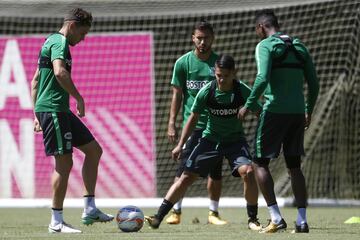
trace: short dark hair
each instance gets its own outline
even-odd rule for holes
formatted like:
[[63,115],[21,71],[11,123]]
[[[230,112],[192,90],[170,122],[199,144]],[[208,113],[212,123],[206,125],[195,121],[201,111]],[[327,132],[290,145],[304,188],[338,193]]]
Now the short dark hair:
[[68,12],[64,19],[64,22],[69,21],[75,21],[76,24],[80,26],[89,26],[89,28],[92,24],[92,19],[93,21],[92,15],[91,13],[84,10],[80,8],[74,8]]
[[194,27],[193,28],[193,32],[192,32],[194,35],[195,31],[196,30],[205,31],[209,31],[213,36],[214,34],[213,26],[210,23],[205,20],[201,20],[200,22],[196,23]]
[[278,20],[273,10],[271,9],[265,9],[258,12],[257,13],[255,19],[256,24],[261,24],[265,25],[265,27],[269,28],[273,27],[275,28],[279,28],[279,25]]
[[235,62],[232,56],[228,55],[220,55],[218,59],[216,60],[215,65],[220,68],[223,69],[234,70],[235,68]]

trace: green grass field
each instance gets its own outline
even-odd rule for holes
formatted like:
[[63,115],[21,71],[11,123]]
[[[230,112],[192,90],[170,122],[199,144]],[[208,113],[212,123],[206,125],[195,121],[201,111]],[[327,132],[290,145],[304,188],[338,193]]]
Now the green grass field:
[[[292,208],[282,208],[282,214],[288,224],[288,230],[282,233],[268,234],[265,236],[247,229],[246,208],[222,208],[221,213],[223,218],[231,222],[225,226],[214,226],[206,224],[207,218],[207,208],[183,208],[183,220],[181,224],[171,226],[164,223],[156,230],[149,229],[146,224],[138,233],[123,233],[118,230],[115,222],[104,224],[96,224],[88,227],[80,224],[80,216],[83,209],[69,208],[64,210],[64,216],[66,221],[82,230],[83,234],[51,234],[47,233],[47,228],[50,218],[50,213],[49,209],[42,208],[18,209],[0,209],[0,239],[99,239],[103,240],[122,239],[156,239],[207,240],[216,239],[220,240],[231,239],[290,239],[294,240],[299,239],[310,239],[314,240],[323,239],[329,240],[338,239],[345,240],[360,239],[360,224],[344,224],[344,221],[353,216],[360,216],[360,208],[308,208],[308,220],[310,227],[310,234],[291,234],[296,214],[296,209]],[[267,224],[268,213],[266,208],[259,208],[259,217],[262,224]],[[143,210],[145,215],[149,215],[154,213],[155,209],[144,208]],[[201,222],[193,225],[192,221],[196,216]],[[103,209],[110,213],[115,214],[117,209]]]

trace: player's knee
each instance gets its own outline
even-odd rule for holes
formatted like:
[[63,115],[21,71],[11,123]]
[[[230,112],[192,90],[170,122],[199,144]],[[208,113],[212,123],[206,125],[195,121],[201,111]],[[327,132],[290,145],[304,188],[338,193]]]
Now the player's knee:
[[97,159],[99,160],[97,161],[99,161],[103,153],[103,150],[99,143],[96,140],[93,145],[92,147],[91,145],[92,150],[87,153],[88,154],[92,156],[92,158]]
[[176,176],[174,179],[174,183],[175,183],[179,180],[181,175],[180,176]]
[[66,175],[70,174],[71,168],[72,170],[73,163],[72,154],[65,154],[63,155],[56,155],[55,158],[55,171],[62,175]]
[[209,193],[210,194],[217,191],[222,188],[222,182],[221,177],[216,179],[213,178],[209,176],[208,178],[207,185],[207,190]]
[[249,177],[253,177],[251,176],[254,174],[254,170],[252,166],[252,165],[248,164],[250,165],[242,165],[242,166],[238,168],[239,175],[245,180],[248,180]]
[[87,156],[92,160],[90,161],[99,160],[101,157],[103,152],[102,148],[96,140],[93,141],[85,145],[80,148],[84,153]]
[[98,154],[99,159],[101,157],[103,153],[103,149],[102,148],[98,142],[96,142],[96,151],[95,149],[97,156]]
[[250,165],[246,165],[248,166],[247,171],[247,175],[255,174],[254,173],[254,168],[252,164],[248,164]]
[[197,179],[197,175],[193,173],[187,172],[185,170],[177,182],[179,184],[185,186],[189,186]]
[[69,175],[73,166],[73,161],[72,159],[68,161],[67,164],[66,164],[61,167],[61,170],[62,174],[67,175]]

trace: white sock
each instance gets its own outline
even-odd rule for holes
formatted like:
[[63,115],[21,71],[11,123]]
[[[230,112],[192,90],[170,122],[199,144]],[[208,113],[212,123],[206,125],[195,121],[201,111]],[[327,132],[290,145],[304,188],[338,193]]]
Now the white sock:
[[276,224],[278,224],[282,219],[282,218],[279,208],[277,204],[273,204],[275,205],[268,206],[268,209],[271,217],[271,221]]
[[298,213],[296,222],[296,226],[297,224],[298,226],[302,224],[307,222],[306,215],[306,208],[298,208]]
[[54,226],[58,225],[58,224],[63,222],[63,212],[62,208],[61,210],[56,210],[52,209],[51,212],[51,226]]
[[84,196],[84,212],[88,214],[92,213],[95,209],[96,211],[95,198],[94,196],[93,196]]
[[178,199],[180,200],[174,204],[173,209],[176,211],[181,211],[183,198],[180,198],[182,199]]
[[210,203],[209,208],[211,211],[218,212],[219,201],[210,200]]

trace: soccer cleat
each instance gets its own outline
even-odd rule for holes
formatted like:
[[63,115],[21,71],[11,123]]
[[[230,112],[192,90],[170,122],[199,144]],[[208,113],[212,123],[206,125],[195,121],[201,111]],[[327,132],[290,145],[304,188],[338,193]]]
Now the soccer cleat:
[[82,218],[82,223],[86,225],[91,225],[96,222],[109,222],[113,220],[114,218],[115,217],[109,214],[106,214],[102,212],[98,209],[97,209],[92,213],[88,214],[84,212],[83,211]]
[[277,224],[274,223],[270,221],[269,222],[268,226],[259,231],[259,233],[272,233],[285,231],[287,227],[287,225],[284,219],[280,219],[282,220]]
[[227,221],[221,219],[218,212],[214,211],[209,210],[211,211],[209,211],[208,222],[209,224],[218,225],[223,225],[227,224]]
[[181,211],[179,211],[173,210],[170,216],[166,219],[166,223],[169,224],[179,224],[181,221]]
[[144,216],[145,221],[147,222],[150,227],[150,228],[154,229],[158,229],[160,225],[161,221],[155,216]]
[[260,223],[257,218],[248,218],[248,229],[255,231],[260,231],[262,229],[262,225]]
[[295,223],[295,230],[292,231],[292,233],[309,233],[309,228],[307,223],[306,222],[299,224],[301,225],[296,225],[296,221]]
[[83,232],[77,229],[76,229],[69,224],[68,224],[64,222],[58,224],[54,226],[51,225],[51,223],[48,227],[49,234],[50,233],[81,233]]

